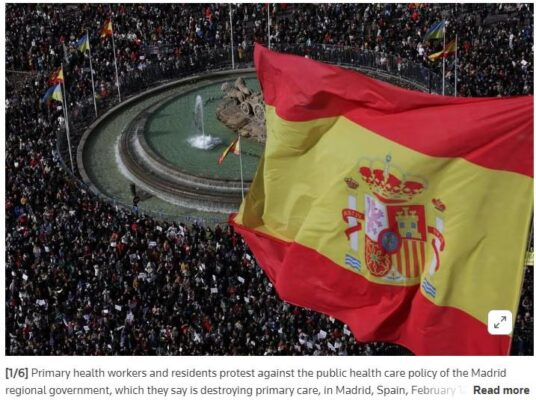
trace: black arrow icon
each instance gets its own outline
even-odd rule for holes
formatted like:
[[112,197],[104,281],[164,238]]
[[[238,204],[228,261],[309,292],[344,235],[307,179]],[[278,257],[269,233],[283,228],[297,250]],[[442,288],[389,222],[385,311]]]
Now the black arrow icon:
[[507,321],[507,317],[503,315],[502,317],[501,315],[501,318],[500,322],[494,324],[494,328],[497,329],[498,329],[498,326],[499,328],[501,322],[505,322]]

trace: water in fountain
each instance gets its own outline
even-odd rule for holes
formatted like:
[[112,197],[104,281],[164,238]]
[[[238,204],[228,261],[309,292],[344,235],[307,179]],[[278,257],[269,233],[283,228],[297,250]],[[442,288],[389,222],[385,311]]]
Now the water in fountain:
[[194,125],[197,132],[195,136],[189,138],[188,141],[191,146],[198,149],[207,150],[211,149],[222,142],[220,138],[214,137],[210,135],[206,135],[204,129],[204,109],[203,100],[201,95],[197,95],[195,99],[194,114]]

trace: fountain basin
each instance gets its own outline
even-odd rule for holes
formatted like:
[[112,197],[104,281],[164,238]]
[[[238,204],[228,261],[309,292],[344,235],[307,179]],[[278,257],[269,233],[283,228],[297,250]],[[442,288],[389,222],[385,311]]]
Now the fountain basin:
[[[194,175],[187,170],[178,168],[153,150],[148,144],[144,135],[148,122],[149,117],[160,108],[162,104],[158,103],[137,116],[128,126],[119,138],[117,146],[117,162],[124,176],[143,190],[177,206],[191,208],[202,211],[228,214],[237,210],[241,201],[242,185],[238,179],[216,179]],[[245,190],[249,187],[250,180],[244,182]]]
[[[152,196],[143,197],[138,206],[143,212],[155,214],[167,219],[179,218],[184,221],[199,220],[225,222],[229,212],[237,211],[241,198],[239,157],[230,154],[221,166],[216,162],[224,149],[236,138],[236,134],[215,118],[215,111],[222,95],[221,86],[223,82],[232,82],[239,76],[254,77],[254,70],[248,70],[215,72],[202,76],[195,76],[164,84],[134,97],[129,98],[100,117],[83,135],[77,153],[77,161],[80,174],[90,190],[128,208],[133,203],[130,188],[132,182]],[[205,129],[211,136],[221,138],[222,142],[208,151],[191,147],[187,140],[198,133],[193,124],[195,96],[202,94],[205,105]],[[241,143],[245,185],[253,178],[264,147],[254,140],[245,139]],[[137,130],[139,135],[132,135]]]

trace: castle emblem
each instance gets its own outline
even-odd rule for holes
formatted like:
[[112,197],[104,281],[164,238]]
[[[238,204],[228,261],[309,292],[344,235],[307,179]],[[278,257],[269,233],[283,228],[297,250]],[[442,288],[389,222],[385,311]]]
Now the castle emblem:
[[[443,237],[445,205],[436,197],[429,205],[419,204],[415,201],[427,188],[427,182],[422,178],[406,174],[391,164],[391,156],[387,155],[385,161],[362,159],[353,173],[357,176],[357,180],[352,177],[345,178],[348,194],[348,205],[342,211],[342,216],[348,227],[345,232],[349,243],[349,252],[345,256],[345,264],[360,271],[363,263],[371,275],[389,281],[405,282],[411,284],[420,282],[420,277],[425,274],[432,276],[440,267],[440,254],[446,245]],[[429,225],[427,220],[433,215],[433,225]],[[361,189],[358,180],[362,181]],[[433,286],[428,280],[427,285]]]

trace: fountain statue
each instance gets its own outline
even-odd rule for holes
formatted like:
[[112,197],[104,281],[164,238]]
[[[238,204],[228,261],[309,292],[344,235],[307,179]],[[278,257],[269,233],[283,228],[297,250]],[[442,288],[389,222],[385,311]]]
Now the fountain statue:
[[203,100],[201,95],[197,95],[195,99],[194,112],[194,119],[193,121],[196,132],[196,135],[188,139],[188,142],[192,147],[204,150],[209,150],[221,143],[221,139],[207,134],[205,133],[204,124],[204,107]]
[[243,78],[239,77],[232,85],[226,82],[222,85],[221,89],[224,93],[223,99],[216,111],[216,115],[219,120],[232,130],[245,137],[252,137],[263,144],[266,140],[265,113],[265,106],[262,94],[253,92],[247,87]]

